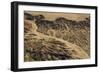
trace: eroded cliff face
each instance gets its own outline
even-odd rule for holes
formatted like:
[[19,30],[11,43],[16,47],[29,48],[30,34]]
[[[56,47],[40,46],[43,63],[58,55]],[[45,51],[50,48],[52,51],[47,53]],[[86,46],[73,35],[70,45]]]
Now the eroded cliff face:
[[34,15],[27,13],[25,13],[24,24],[24,60],[25,62],[34,61],[38,61],[55,60],[62,60],[79,59],[86,59],[90,57],[90,25],[90,21],[89,17],[84,19],[85,20],[77,21],[68,19],[64,17],[57,17],[53,20],[46,19],[44,15]]

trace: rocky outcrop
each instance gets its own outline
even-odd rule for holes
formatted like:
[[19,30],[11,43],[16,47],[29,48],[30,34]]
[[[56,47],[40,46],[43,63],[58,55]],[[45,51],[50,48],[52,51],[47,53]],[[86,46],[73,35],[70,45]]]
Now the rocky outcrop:
[[69,20],[63,17],[59,17],[54,20],[47,20],[44,15],[39,15],[25,14],[24,29],[25,33],[24,36],[24,49],[25,47],[24,56],[24,61],[38,61],[57,60],[61,60],[78,59],[86,59],[90,57],[89,52],[90,48],[89,47],[89,32],[90,22],[88,18],[87,18],[83,21],[77,21]]

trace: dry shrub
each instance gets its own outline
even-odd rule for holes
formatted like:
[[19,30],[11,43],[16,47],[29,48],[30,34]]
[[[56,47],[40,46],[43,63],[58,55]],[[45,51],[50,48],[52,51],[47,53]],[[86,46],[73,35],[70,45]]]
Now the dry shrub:
[[[35,35],[31,35],[27,34],[28,37],[24,37],[24,61],[43,61],[50,60],[48,61],[53,60],[62,60],[69,59],[73,59],[75,58],[70,55],[73,54],[77,53],[76,51],[72,50],[64,50],[69,48],[70,47],[65,46],[65,44],[56,40],[52,38],[53,39],[49,38],[48,39],[46,38],[42,38],[40,37],[41,39],[36,38],[39,36]],[[60,28],[62,29],[45,28],[42,26],[41,26],[37,28],[37,25],[33,23],[36,23],[31,20],[25,20],[24,23],[24,28],[25,34],[23,35],[26,35],[26,33],[30,33],[30,31],[35,29],[35,26],[37,30],[35,31],[41,33],[47,36],[55,37],[61,39],[62,39],[69,42],[73,44],[75,44],[80,47],[90,56],[90,31],[89,27],[85,26],[85,27],[75,25],[75,27],[76,27],[78,28],[74,28],[74,27],[71,22],[70,27],[66,27],[69,29]],[[62,25],[61,23],[60,25]],[[77,59],[79,59],[78,57]]]

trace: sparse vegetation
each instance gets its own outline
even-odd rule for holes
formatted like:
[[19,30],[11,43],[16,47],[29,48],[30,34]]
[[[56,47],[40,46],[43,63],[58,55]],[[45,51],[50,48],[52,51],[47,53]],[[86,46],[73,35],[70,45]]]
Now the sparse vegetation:
[[[78,21],[67,19],[63,17],[59,17],[55,18],[56,19],[52,21],[50,20],[46,20],[45,16],[41,15],[33,15],[26,13],[25,14],[25,21],[24,26],[25,24],[24,31],[25,31],[24,34],[24,60],[25,62],[34,61],[43,61],[50,60],[48,61],[55,60],[61,60],[78,59],[82,59],[89,58],[90,56],[90,19],[89,17],[83,20],[79,21]],[[34,25],[36,26],[33,26]]]

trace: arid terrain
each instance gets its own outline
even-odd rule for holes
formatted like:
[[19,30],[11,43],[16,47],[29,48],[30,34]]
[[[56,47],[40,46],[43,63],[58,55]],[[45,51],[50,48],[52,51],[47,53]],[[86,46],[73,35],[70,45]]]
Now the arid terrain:
[[24,13],[24,60],[25,62],[38,61],[46,61],[59,60],[63,60],[80,59],[86,59],[90,58],[90,16],[89,14],[71,13],[62,13],[44,12],[26,11]]

